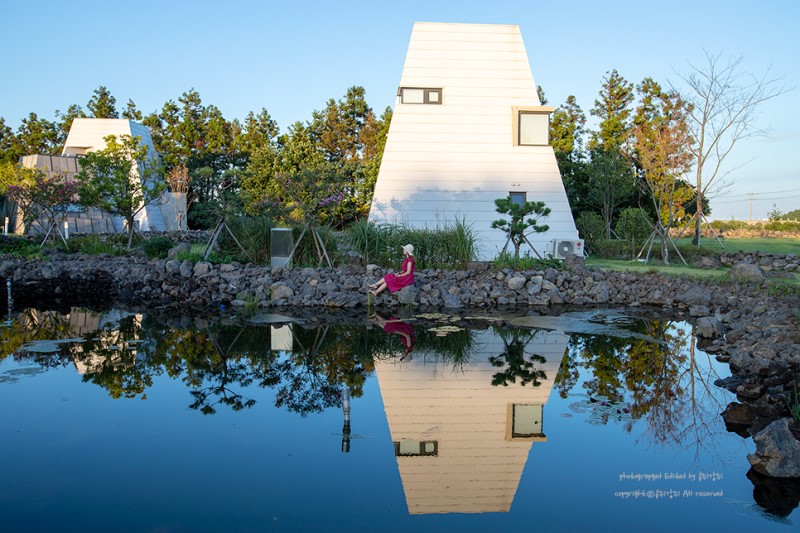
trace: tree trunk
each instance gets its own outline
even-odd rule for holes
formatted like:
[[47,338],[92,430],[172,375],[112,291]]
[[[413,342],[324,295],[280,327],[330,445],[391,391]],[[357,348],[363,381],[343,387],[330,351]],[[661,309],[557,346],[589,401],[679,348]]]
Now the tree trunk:
[[701,190],[701,182],[698,174],[698,179],[696,197],[695,231],[694,241],[695,241],[698,248],[701,246],[701,227],[703,212],[703,194]]

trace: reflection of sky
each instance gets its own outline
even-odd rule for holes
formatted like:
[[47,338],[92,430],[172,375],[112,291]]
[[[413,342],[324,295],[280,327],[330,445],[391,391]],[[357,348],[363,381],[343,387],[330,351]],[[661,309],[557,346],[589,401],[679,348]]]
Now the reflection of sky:
[[[695,445],[662,448],[643,436],[645,423],[637,420],[629,434],[623,421],[601,426],[586,423],[587,414],[576,413],[570,406],[584,397],[580,381],[563,400],[554,389],[544,409],[544,427],[548,442],[533,444],[510,513],[409,516],[378,384],[374,374],[365,383],[363,397],[352,399],[352,452],[341,454],[342,412],[334,409],[304,418],[275,407],[273,390],[249,388],[245,395],[259,401],[252,409],[237,413],[223,407],[212,417],[187,408],[191,400],[185,384],[156,376],[145,400],[112,400],[102,388],[83,382],[73,369],[61,368],[0,383],[0,449],[4,451],[0,496],[4,530],[81,528],[87,530],[141,531],[156,528],[192,531],[287,529],[354,530],[377,529],[387,531],[441,529],[479,530],[541,526],[544,530],[631,529],[661,530],[715,528],[732,531],[748,528],[761,531],[786,527],[765,519],[752,509],[752,486],[745,476],[751,442],[725,432],[720,416],[708,419],[716,442],[697,451]],[[701,472],[723,473],[720,482],[619,481],[620,473]],[[622,499],[614,492],[637,490],[724,490],[723,498]],[[0,376],[35,365],[29,362],[15,363],[9,359],[0,363]],[[720,390],[724,406],[730,395]]]

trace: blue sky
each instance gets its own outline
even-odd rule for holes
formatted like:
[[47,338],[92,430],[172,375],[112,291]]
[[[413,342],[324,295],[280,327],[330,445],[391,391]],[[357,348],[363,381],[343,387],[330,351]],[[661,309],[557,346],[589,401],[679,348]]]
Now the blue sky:
[[702,63],[705,51],[745,57],[743,70],[761,74],[768,67],[795,90],[763,105],[759,123],[770,134],[741,143],[729,159],[731,186],[712,203],[715,218],[750,218],[749,194],[754,193],[752,217],[763,218],[774,203],[784,212],[800,208],[800,167],[796,160],[800,147],[800,51],[800,2],[793,0],[757,2],[705,0],[660,2],[628,1],[422,1],[386,2],[364,1],[205,1],[69,2],[4,0],[0,5],[4,51],[4,74],[0,89],[0,114],[13,129],[31,111],[47,118],[75,103],[84,106],[97,86],[106,85],[122,106],[130,98],[147,114],[194,87],[206,103],[217,105],[228,119],[242,118],[251,110],[267,109],[283,129],[296,120],[305,121],[330,98],[341,98],[350,85],[365,86],[368,103],[379,112],[393,103],[414,21],[519,24],[537,85],[542,85],[551,105],[559,105],[572,93],[588,115],[606,72],[615,69],[634,84],[649,76],[665,85],[680,82],[677,72],[686,72],[689,62]]

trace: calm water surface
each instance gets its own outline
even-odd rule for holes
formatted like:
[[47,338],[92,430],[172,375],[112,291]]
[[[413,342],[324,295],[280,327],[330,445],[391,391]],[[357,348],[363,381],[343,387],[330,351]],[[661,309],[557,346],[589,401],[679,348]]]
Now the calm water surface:
[[667,530],[790,531],[797,527],[799,490],[787,485],[770,485],[748,474],[752,441],[726,431],[719,414],[734,396],[712,384],[730,371],[695,346],[689,324],[596,311],[551,317],[452,317],[425,315],[398,320],[388,317],[333,322],[307,319],[286,325],[286,317],[257,316],[254,323],[111,311],[101,313],[75,309],[66,314],[26,309],[0,328],[0,451],[0,522],[4,531],[262,531],[267,530],[494,531],[500,528],[553,531]]

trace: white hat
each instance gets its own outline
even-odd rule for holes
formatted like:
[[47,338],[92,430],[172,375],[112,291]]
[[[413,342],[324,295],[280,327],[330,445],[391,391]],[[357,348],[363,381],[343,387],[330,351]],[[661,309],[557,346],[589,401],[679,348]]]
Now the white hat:
[[414,255],[414,246],[411,244],[407,244],[402,247],[403,251],[407,253],[412,256]]

